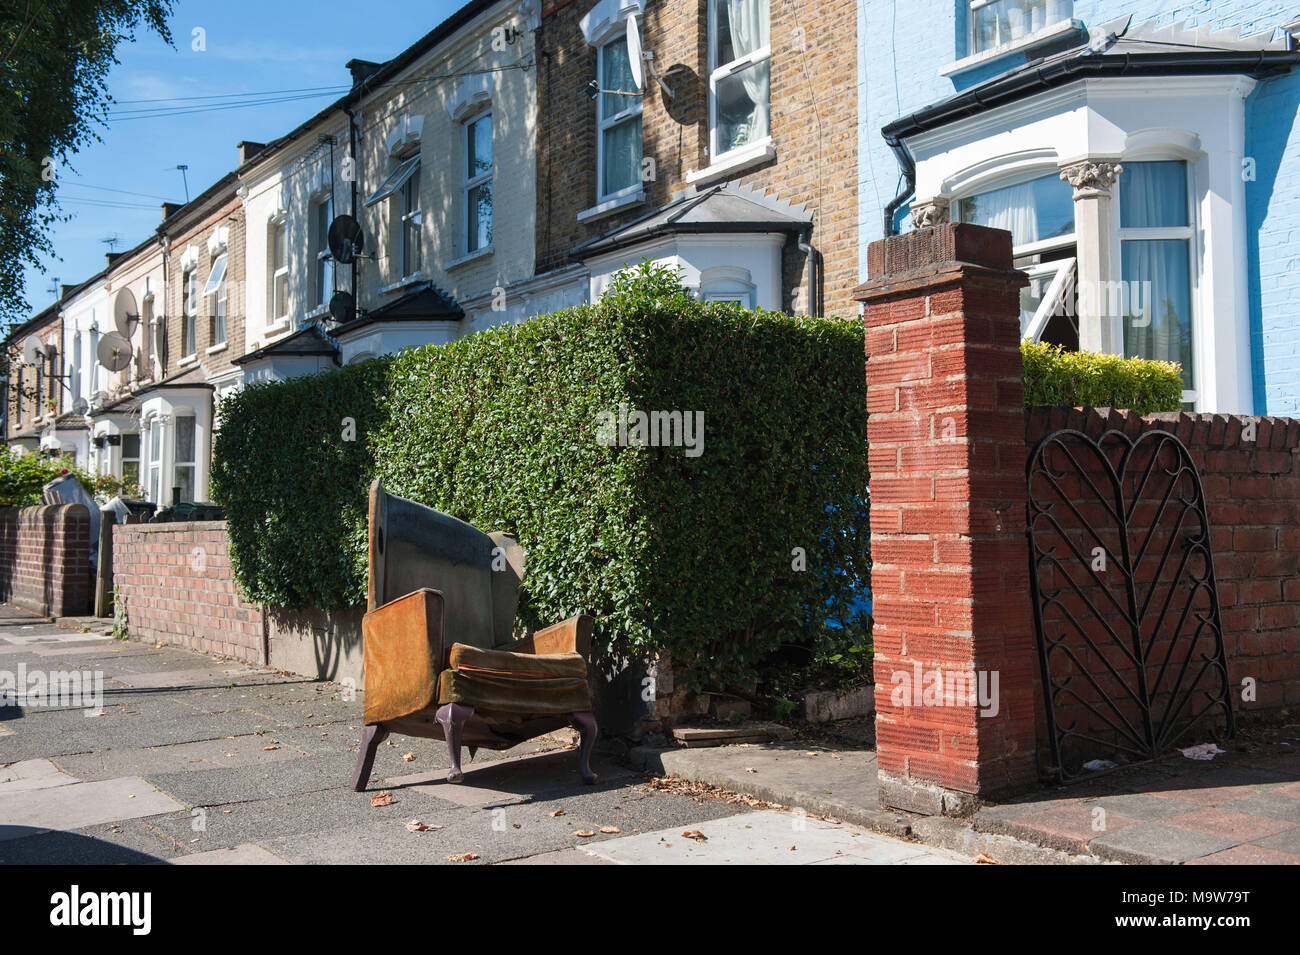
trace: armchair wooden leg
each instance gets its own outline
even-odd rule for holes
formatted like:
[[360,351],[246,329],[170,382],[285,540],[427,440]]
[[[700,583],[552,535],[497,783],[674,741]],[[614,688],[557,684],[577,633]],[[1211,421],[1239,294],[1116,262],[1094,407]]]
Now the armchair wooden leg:
[[377,748],[389,735],[389,731],[381,724],[372,724],[364,727],[352,784],[353,791],[364,791],[367,786],[370,777]]
[[447,776],[447,781],[453,783],[463,782],[464,776],[460,765],[462,731],[464,724],[474,715],[474,707],[448,702],[437,709],[435,717],[438,723],[442,726],[449,749],[452,767]]
[[589,762],[590,755],[598,734],[598,728],[593,713],[586,711],[572,713],[570,719],[580,735],[579,755],[580,765],[580,771],[584,784],[593,785],[598,782],[598,776],[591,770]]

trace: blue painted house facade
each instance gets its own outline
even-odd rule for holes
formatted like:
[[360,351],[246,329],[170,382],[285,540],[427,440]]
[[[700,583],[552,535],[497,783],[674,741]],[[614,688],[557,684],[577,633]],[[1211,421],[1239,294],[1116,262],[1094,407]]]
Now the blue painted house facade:
[[1300,10],[1273,0],[908,0],[862,0],[859,6],[859,226],[862,277],[866,280],[866,245],[888,234],[939,221],[969,221],[1011,230],[1017,263],[1032,279],[1022,295],[1022,333],[1075,348],[1176,361],[1183,365],[1185,406],[1199,411],[1300,416],[1300,51]]

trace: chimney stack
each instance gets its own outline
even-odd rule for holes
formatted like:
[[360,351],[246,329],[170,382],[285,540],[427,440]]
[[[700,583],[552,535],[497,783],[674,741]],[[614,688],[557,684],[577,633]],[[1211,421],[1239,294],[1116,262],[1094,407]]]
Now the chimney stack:
[[266,148],[267,144],[249,141],[241,141],[238,145],[240,166],[243,166]]
[[373,75],[381,68],[382,64],[355,58],[348,61],[345,65],[350,72],[352,77],[354,89]]

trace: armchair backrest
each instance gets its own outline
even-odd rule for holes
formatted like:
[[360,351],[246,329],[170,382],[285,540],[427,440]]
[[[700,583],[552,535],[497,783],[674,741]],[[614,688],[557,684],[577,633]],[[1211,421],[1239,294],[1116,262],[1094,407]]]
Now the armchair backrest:
[[447,646],[455,642],[489,650],[510,641],[524,567],[524,551],[512,534],[486,534],[465,522],[427,506],[387,493],[377,479],[371,486],[369,508],[369,552],[368,609],[374,609],[418,589],[427,587],[441,592],[445,603],[444,634]]

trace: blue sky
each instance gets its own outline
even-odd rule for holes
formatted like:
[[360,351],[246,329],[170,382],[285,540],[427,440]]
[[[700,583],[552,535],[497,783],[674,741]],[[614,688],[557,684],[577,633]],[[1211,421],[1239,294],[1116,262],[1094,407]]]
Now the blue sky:
[[[116,252],[132,248],[151,235],[161,220],[161,201],[184,201],[185,189],[177,164],[186,165],[191,198],[238,165],[237,143],[242,140],[265,142],[287,132],[341,95],[351,83],[344,63],[355,57],[381,62],[394,56],[459,8],[464,0],[366,0],[360,3],[296,0],[227,0],[221,3],[178,0],[171,23],[176,48],[172,49],[152,34],[140,33],[136,42],[118,48],[119,65],[109,75],[109,89],[116,102],[106,127],[96,128],[102,140],[86,147],[58,172],[58,197],[70,219],[54,228],[53,239],[57,257],[44,263],[47,271],[27,270],[26,297],[34,311],[53,302],[53,279],[72,285],[103,270],[110,235],[117,236]],[[232,96],[288,90],[312,91],[274,95],[265,99],[300,98],[239,108],[224,108]]]

